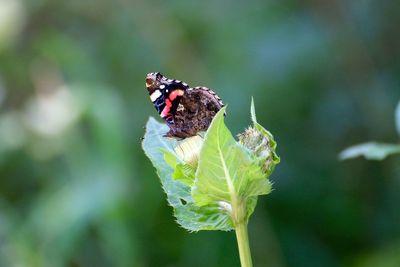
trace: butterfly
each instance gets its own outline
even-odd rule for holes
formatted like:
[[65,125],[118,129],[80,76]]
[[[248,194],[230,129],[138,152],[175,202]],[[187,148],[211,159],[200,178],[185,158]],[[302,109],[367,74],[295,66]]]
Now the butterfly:
[[197,135],[198,132],[207,130],[213,118],[216,114],[224,105],[221,100],[215,92],[206,87],[201,86],[195,87],[191,87],[186,83],[182,81],[173,79],[169,79],[158,72],[147,73],[146,80],[146,87],[149,93],[151,101],[159,114],[164,119],[170,130],[164,136],[181,139]]

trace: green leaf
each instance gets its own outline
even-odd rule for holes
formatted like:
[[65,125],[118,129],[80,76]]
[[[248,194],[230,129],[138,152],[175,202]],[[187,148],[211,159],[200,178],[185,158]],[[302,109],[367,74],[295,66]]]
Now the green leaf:
[[400,145],[394,144],[390,144],[371,142],[361,144],[352,146],[342,151],[339,155],[339,159],[344,160],[354,158],[359,156],[363,156],[367,159],[372,160],[382,160],[388,156],[392,154],[400,153]]
[[[155,168],[162,184],[162,186],[167,195],[168,203],[173,207],[175,216],[179,224],[186,229],[190,231],[209,230],[229,230],[233,229],[233,224],[228,214],[222,212],[221,207],[218,203],[215,203],[201,207],[196,206],[191,195],[191,187],[180,179],[174,179],[172,175],[179,176],[172,166],[183,164],[173,149],[178,145],[175,140],[163,137],[164,134],[168,131],[168,127],[164,124],[157,122],[154,118],[150,118],[147,123],[146,128],[146,132],[142,144],[143,149]],[[189,170],[182,166],[182,173]]]
[[178,164],[178,160],[176,156],[174,154],[167,150],[163,149],[161,149],[164,155],[164,159],[167,164],[172,168],[175,169],[177,164]]
[[[253,157],[251,157],[248,149],[236,142],[231,133],[224,123],[224,117],[225,107],[223,107],[214,118],[205,136],[203,147],[202,147],[194,184],[192,188],[192,195],[195,202],[198,206],[212,205],[219,204],[223,206],[230,207],[234,213],[241,205],[246,207],[247,213],[243,215],[247,218],[253,210],[256,203],[253,198],[259,195],[268,194],[271,190],[271,185]],[[229,211],[229,207],[225,210]]]
[[176,180],[180,180],[181,181],[189,186],[192,186],[195,176],[195,169],[189,165],[188,164],[180,163],[176,165],[176,168],[173,174],[173,178]]
[[172,176],[172,178],[178,181],[180,181],[189,186],[193,184],[195,172],[195,169],[191,166],[183,162],[179,162],[177,155],[165,150],[163,150],[164,154],[164,159],[167,164],[174,170]]
[[395,110],[395,124],[398,135],[400,136],[400,101],[399,101]]

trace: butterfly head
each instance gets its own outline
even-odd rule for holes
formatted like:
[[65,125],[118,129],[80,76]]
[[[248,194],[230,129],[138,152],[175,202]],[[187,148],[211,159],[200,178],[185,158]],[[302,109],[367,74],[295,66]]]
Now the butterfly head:
[[[157,90],[161,89],[160,86],[163,85],[163,79],[165,83],[165,78],[161,73],[157,72],[151,72],[153,73],[148,73],[146,77],[146,87],[149,92],[150,96],[155,90]],[[166,84],[164,84],[164,88],[166,85]]]

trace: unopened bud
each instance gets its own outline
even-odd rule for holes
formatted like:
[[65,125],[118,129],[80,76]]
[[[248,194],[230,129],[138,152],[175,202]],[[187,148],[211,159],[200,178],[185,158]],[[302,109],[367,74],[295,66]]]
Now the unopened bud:
[[196,136],[190,137],[183,140],[179,142],[175,149],[176,154],[178,155],[180,159],[189,165],[194,168],[197,168],[198,161],[201,148],[204,141],[203,137],[202,137],[198,135]]
[[242,133],[238,135],[239,142],[247,148],[252,152],[253,152],[255,157],[259,159],[259,163],[261,168],[262,168],[263,172],[270,176],[276,164],[278,164],[280,160],[279,159],[275,152],[275,145],[273,145],[274,141],[273,142],[272,136],[270,136],[253,127],[250,127]]

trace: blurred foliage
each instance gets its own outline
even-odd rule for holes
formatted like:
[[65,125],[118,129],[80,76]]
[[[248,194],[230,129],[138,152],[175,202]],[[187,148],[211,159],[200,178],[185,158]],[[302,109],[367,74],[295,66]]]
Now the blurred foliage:
[[381,162],[358,160],[338,162],[335,156],[342,148],[371,139],[393,142],[398,139],[393,123],[393,111],[400,96],[400,36],[398,32],[400,4],[396,1],[347,1],[343,0],[323,1],[257,0],[249,2],[237,1],[166,1],[122,0],[108,1],[0,0],[0,266],[239,266],[234,233],[201,232],[192,236],[176,225],[152,167],[140,148],[140,140],[147,117],[156,115],[144,87],[144,77],[147,72],[158,71],[193,85],[204,85],[214,89],[230,107],[226,123],[233,133],[241,132],[249,122],[247,108],[250,96],[254,96],[258,110],[258,121],[272,131],[279,144],[278,152],[282,160],[271,179],[275,189],[267,198],[261,198],[249,227],[255,266],[327,266],[399,266],[400,232],[400,168],[398,155]]
[[[373,142],[367,142],[369,143],[364,143],[352,146],[340,152],[339,157],[342,160],[354,158],[359,156],[363,156],[367,159],[374,160],[383,160],[388,156],[394,154],[400,154],[400,144],[389,144]],[[396,107],[395,114],[395,124],[397,132],[400,138],[400,100]]]
[[372,160],[383,160],[388,156],[392,154],[400,154],[400,145],[394,144],[389,144],[373,142],[368,142],[349,147],[344,150],[339,154],[339,158],[343,160],[354,158],[359,156],[363,156],[367,159]]

